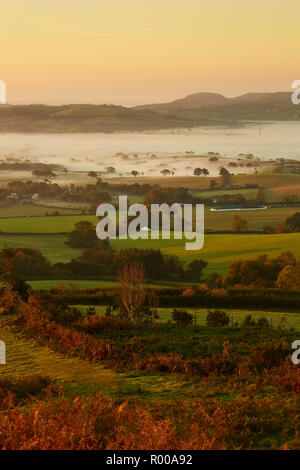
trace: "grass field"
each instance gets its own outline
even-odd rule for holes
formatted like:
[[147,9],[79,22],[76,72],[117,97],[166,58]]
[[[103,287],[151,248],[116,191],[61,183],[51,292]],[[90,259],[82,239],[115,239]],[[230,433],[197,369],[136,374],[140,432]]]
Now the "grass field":
[[194,381],[177,376],[156,374],[118,373],[104,367],[102,363],[93,363],[77,358],[70,358],[54,352],[47,347],[38,345],[35,341],[24,337],[19,334],[13,333],[2,318],[0,322],[1,339],[6,345],[6,365],[0,365],[0,379],[13,379],[17,380],[25,376],[37,374],[49,377],[59,385],[63,385],[66,393],[83,394],[98,393],[102,391],[113,397],[122,399],[134,397],[140,399],[162,400],[192,398],[199,396],[199,388]]
[[[0,231],[11,233],[53,233],[70,232],[78,221],[85,220],[89,221],[96,225],[98,219],[93,215],[80,215],[38,217],[26,217],[22,218],[12,217],[4,219],[0,219]],[[300,208],[285,207],[281,208],[270,208],[263,210],[239,211],[238,215],[247,220],[249,230],[262,230],[263,225],[268,225],[275,226],[279,223],[284,222],[286,218],[300,210]],[[233,211],[221,212],[210,211],[207,206],[205,209],[205,230],[209,231],[232,230],[232,221],[233,217],[237,212]],[[132,199],[132,203],[138,201]]]
[[298,258],[300,255],[300,233],[292,233],[294,234],[256,235],[205,235],[204,249],[196,252],[185,250],[184,244],[184,240],[112,240],[111,244],[113,248],[118,250],[125,247],[135,247],[140,248],[144,247],[155,248],[160,248],[164,254],[179,256],[182,261],[186,263],[190,262],[195,259],[202,259],[208,261],[209,265],[206,270],[206,274],[215,271],[221,274],[226,274],[228,266],[232,261],[240,259],[252,259],[261,254],[266,254],[271,257],[275,257],[285,251],[292,251]]
[[[58,287],[63,285],[66,288],[70,288],[74,287],[79,288],[91,288],[110,287],[114,287],[119,285],[118,281],[92,280],[33,280],[28,282],[33,289],[41,289],[48,290],[54,287]],[[145,284],[146,287],[157,287],[166,288],[182,286],[182,283],[176,283],[172,282],[169,285],[167,281],[163,281],[163,284],[159,283],[155,284]]]
[[74,215],[69,216],[58,216],[23,218],[14,218],[0,219],[0,231],[14,233],[54,233],[69,232],[73,230],[75,223],[81,220],[88,220],[95,224],[97,221],[96,216]]
[[45,235],[41,236],[37,235],[16,235],[0,234],[0,249],[7,247],[19,248],[20,247],[32,248],[37,247],[47,259],[53,263],[60,262],[68,262],[73,258],[77,258],[80,254],[82,250],[73,248],[66,245],[67,237],[63,235]]
[[[113,249],[117,250],[130,247],[159,249],[165,254],[178,256],[185,264],[195,259],[205,259],[209,264],[206,270],[206,275],[214,271],[222,274],[226,274],[228,266],[232,261],[239,259],[252,259],[261,254],[268,254],[269,257],[275,257],[285,251],[292,251],[296,257],[300,257],[300,233],[293,233],[291,234],[276,234],[272,235],[248,234],[224,235],[215,234],[205,235],[204,248],[199,251],[186,251],[184,245],[184,240],[130,240],[111,240],[111,245]],[[67,237],[63,235],[16,235],[0,234],[0,249],[8,246],[15,247],[39,247],[42,253],[52,262],[67,262],[80,255],[81,250],[71,248],[65,244]],[[90,283],[93,281],[77,281]]]
[[48,214],[58,210],[62,214],[70,214],[74,213],[75,214],[79,212],[79,208],[74,208],[54,207],[50,207],[34,204],[18,204],[7,207],[0,207],[0,218],[5,217],[13,218],[14,217],[21,217],[42,216],[46,216],[48,211]]
[[[269,310],[265,311],[259,310],[225,310],[230,317],[231,321],[241,324],[247,315],[251,315],[254,321],[263,317],[267,318],[274,328],[280,326],[285,328],[289,328],[291,327],[300,332],[300,310],[289,312]],[[185,310],[192,314],[196,319],[196,324],[201,326],[206,324],[206,317],[209,311],[208,309],[188,308],[183,310]],[[163,323],[172,321],[172,308],[159,308],[159,317],[158,321]],[[106,307],[104,306],[95,306],[97,314],[104,315]],[[74,306],[83,312],[85,312],[90,306],[78,305]]]

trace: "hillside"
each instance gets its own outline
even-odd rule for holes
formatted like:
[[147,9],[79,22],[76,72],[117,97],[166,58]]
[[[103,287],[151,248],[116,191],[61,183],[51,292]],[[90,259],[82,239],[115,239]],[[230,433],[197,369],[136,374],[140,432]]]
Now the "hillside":
[[132,108],[112,105],[73,104],[58,106],[36,105],[0,105],[0,132],[49,133],[80,133],[155,130],[173,128],[189,128],[204,125],[220,125],[224,124],[239,125],[239,121],[250,120],[300,120],[300,106],[292,105],[289,92],[276,93],[250,93],[234,98],[228,98],[216,93],[196,93],[169,103],[144,105]]
[[32,132],[55,133],[70,133],[81,132],[85,133],[102,132],[152,130],[167,128],[190,127],[191,123],[183,118],[179,118],[171,116],[166,116],[150,111],[140,111],[120,106],[108,105],[76,105],[51,106],[41,105],[0,105],[0,132]]
[[167,103],[138,106],[134,109],[145,111],[150,110],[182,119],[215,121],[214,120],[230,121],[250,119],[261,120],[300,120],[300,108],[291,103],[291,92],[278,92],[276,93],[249,93],[233,98],[227,98],[221,95],[213,93],[199,93],[187,96],[187,97]]

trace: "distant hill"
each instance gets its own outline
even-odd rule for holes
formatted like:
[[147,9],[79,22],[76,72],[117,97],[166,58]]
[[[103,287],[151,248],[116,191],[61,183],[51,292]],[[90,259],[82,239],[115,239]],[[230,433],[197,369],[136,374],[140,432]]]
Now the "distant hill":
[[190,128],[199,126],[232,125],[242,125],[241,121],[254,120],[300,120],[300,106],[291,104],[291,92],[279,92],[277,93],[249,93],[233,98],[227,98],[220,94],[214,93],[196,93],[169,103],[151,104],[130,108],[112,105],[86,105],[76,104],[57,106],[35,105],[0,105],[0,132],[53,133],[81,133],[155,130],[173,128]]
[[222,95],[213,93],[199,93],[190,95],[184,98],[167,103],[154,104],[135,107],[138,110],[150,110],[183,119],[213,121],[235,121],[252,119],[257,120],[300,120],[300,106],[296,106],[291,103],[291,92],[277,92],[275,93],[249,93],[232,98],[227,98]]
[[53,106],[39,105],[0,105],[0,132],[20,132],[63,133],[81,133],[104,132],[153,130],[169,128],[191,127],[191,122],[179,117],[161,115],[150,110],[140,111],[120,106],[108,105],[76,105]]
[[168,103],[164,103],[147,105],[143,105],[135,107],[135,109],[141,110],[164,111],[168,111],[181,109],[185,109],[200,108],[204,106],[210,105],[214,105],[223,104],[227,102],[229,98],[225,98],[223,95],[215,93],[206,93],[196,93],[188,96],[184,98],[173,101]]

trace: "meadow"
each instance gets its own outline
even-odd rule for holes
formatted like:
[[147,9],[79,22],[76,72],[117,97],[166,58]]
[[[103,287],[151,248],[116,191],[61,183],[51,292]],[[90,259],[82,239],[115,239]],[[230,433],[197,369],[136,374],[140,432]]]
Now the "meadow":
[[[230,323],[234,325],[237,321],[241,325],[247,315],[251,315],[254,321],[256,321],[264,317],[271,323],[273,327],[293,328],[298,331],[300,331],[300,311],[292,311],[286,312],[278,310],[261,310],[258,309],[254,310],[225,310],[230,317]],[[206,317],[209,311],[208,309],[194,308],[189,308],[185,311],[193,315],[196,325],[203,326],[206,324]],[[172,308],[158,308],[158,314],[159,316],[158,321],[163,323],[172,322]],[[95,306],[96,313],[99,315],[105,315],[106,306]],[[78,305],[74,306],[84,313],[90,306]]]
[[[284,222],[286,218],[300,210],[300,208],[292,207],[266,208],[266,210],[236,211],[217,212],[211,211],[209,207],[205,207],[205,230],[209,231],[232,230],[232,220],[234,215],[238,213],[239,216],[247,220],[248,230],[253,231],[261,231],[264,225],[269,225],[274,227],[280,222]],[[11,233],[67,233],[73,230],[75,223],[82,220],[86,220],[96,225],[97,219],[95,215],[83,215],[79,214],[77,209],[77,215],[42,216],[28,217],[14,217],[0,218],[0,231]],[[140,202],[139,198],[129,198],[130,203]],[[54,209],[49,209],[48,212],[51,213]]]
[[[204,248],[196,252],[185,250],[184,240],[176,240],[172,239],[168,240],[130,240],[132,239],[122,240],[117,239],[110,241],[112,248],[118,251],[123,248],[149,248],[160,249],[163,254],[174,255],[178,256],[185,265],[195,259],[203,259],[209,263],[208,267],[204,270],[206,275],[212,272],[217,272],[222,275],[226,274],[229,265],[232,261],[240,259],[251,259],[255,258],[259,255],[266,254],[270,257],[275,257],[286,251],[290,251],[294,253],[297,258],[300,257],[300,233],[292,233],[288,234],[273,234],[269,235],[259,234],[205,234]],[[26,248],[38,247],[41,251],[43,255],[53,263],[60,262],[69,262],[72,258],[76,258],[80,255],[81,250],[69,247],[66,243],[67,239],[67,235],[49,234],[42,235],[34,234],[29,234],[11,235],[2,233],[0,236],[0,248],[9,247],[28,247]],[[79,281],[82,282],[93,282],[91,281]],[[61,281],[54,281],[58,283]]]

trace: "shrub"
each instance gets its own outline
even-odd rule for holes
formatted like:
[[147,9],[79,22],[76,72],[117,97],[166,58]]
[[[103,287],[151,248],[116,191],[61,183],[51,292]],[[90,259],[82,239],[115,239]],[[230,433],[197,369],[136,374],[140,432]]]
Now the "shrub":
[[243,324],[242,322],[242,326],[247,327],[252,327],[269,328],[270,326],[270,324],[266,317],[259,318],[257,321],[253,320],[251,315],[247,315],[245,318]]
[[193,319],[193,315],[184,310],[180,310],[174,309],[172,313],[172,317],[173,319],[177,324],[184,325],[192,324]]
[[265,342],[256,347],[252,349],[253,353],[253,357],[252,362],[254,366],[258,369],[269,369],[273,367],[277,367],[280,363],[286,359],[291,352],[289,347],[285,344],[274,341],[268,341],[270,342]]
[[212,310],[207,314],[206,321],[207,326],[212,327],[221,327],[226,326],[228,325],[230,321],[230,317],[229,316],[226,312],[219,310]]

